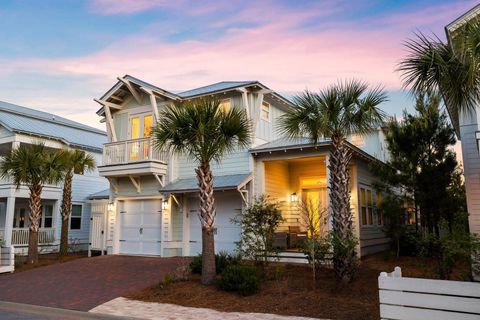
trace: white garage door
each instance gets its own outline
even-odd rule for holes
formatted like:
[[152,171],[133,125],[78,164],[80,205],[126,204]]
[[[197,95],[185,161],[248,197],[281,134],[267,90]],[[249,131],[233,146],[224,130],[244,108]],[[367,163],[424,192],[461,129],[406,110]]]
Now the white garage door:
[[119,250],[120,254],[147,255],[161,255],[161,200],[136,200],[134,201],[124,201],[120,203],[120,233]]
[[[215,237],[215,252],[226,251],[234,254],[236,247],[236,242],[238,242],[240,238],[240,227],[232,223],[230,220],[240,213],[242,204],[240,195],[235,191],[228,192],[215,192],[216,220],[216,225],[217,231]],[[196,255],[201,253],[202,246],[201,225],[198,217],[199,207],[199,203],[198,198],[190,198],[188,204],[190,220],[190,255]]]

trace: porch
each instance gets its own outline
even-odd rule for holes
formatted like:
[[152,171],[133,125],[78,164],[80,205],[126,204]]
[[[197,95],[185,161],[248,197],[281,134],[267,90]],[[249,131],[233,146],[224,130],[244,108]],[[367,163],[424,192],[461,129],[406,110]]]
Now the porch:
[[326,154],[317,156],[276,159],[274,160],[266,159],[263,161],[264,177],[264,193],[272,199],[279,202],[282,215],[284,220],[280,225],[276,233],[276,241],[275,245],[282,250],[293,252],[297,251],[301,241],[307,237],[309,224],[315,225],[315,229],[320,233],[325,233],[328,229],[328,218],[327,214],[328,204],[327,179]]
[[[30,225],[29,218],[29,212],[28,199],[24,198],[12,198],[0,198],[0,240],[4,242],[8,246],[21,247],[28,246],[29,238],[29,229]],[[38,237],[38,241],[39,245],[53,245],[56,239],[55,218],[56,200],[42,200],[42,210],[40,220],[40,227]],[[11,215],[7,214],[7,210],[12,210]]]

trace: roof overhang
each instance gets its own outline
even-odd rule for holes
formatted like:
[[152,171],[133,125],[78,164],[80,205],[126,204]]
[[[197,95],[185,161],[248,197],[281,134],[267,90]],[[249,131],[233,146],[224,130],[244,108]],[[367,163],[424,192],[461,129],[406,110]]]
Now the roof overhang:
[[[218,191],[239,190],[252,180],[252,175],[249,173],[247,174],[226,175],[220,176],[213,176],[214,186],[214,191]],[[190,193],[194,192],[198,192],[198,183],[196,178],[186,178],[184,179],[179,179],[168,184],[159,190],[162,193],[167,194]]]

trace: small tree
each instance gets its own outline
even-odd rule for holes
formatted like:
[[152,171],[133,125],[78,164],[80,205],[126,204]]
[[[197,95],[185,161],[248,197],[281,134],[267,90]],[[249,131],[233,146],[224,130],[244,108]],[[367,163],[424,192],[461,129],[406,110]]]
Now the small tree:
[[406,231],[405,218],[405,214],[404,201],[401,197],[396,195],[392,193],[388,193],[380,204],[378,208],[378,215],[383,218],[384,227],[383,229],[387,236],[392,239],[395,248],[397,258],[400,256],[400,242]]
[[312,275],[314,284],[316,280],[316,270],[324,260],[330,249],[330,245],[328,239],[325,228],[325,223],[328,213],[327,209],[319,206],[319,203],[311,200],[311,198],[301,202],[300,206],[301,218],[303,226],[307,229],[307,236],[301,243],[302,250],[307,256],[310,265],[312,269]]
[[240,241],[238,243],[238,249],[242,256],[248,259],[251,259],[258,262],[261,258],[264,270],[268,263],[268,257],[277,253],[277,249],[274,245],[275,239],[275,231],[283,220],[280,209],[280,203],[273,201],[266,195],[262,195],[255,199],[253,203],[245,209],[243,213],[235,218],[233,222],[242,227],[242,233]]

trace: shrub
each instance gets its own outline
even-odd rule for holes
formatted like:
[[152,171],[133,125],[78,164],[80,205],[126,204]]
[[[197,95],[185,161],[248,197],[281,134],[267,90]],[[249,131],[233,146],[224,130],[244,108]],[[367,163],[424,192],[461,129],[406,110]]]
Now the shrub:
[[262,260],[264,269],[265,269],[268,261],[268,257],[277,254],[277,250],[274,245],[275,239],[275,231],[283,220],[280,208],[280,203],[272,200],[265,195],[261,195],[239,215],[232,221],[240,226],[242,230],[241,238],[238,244],[238,250],[244,258],[256,261]]
[[238,292],[240,294],[244,296],[254,294],[260,290],[260,279],[257,273],[257,271],[254,267],[237,265],[228,266],[221,274],[221,278],[218,283],[220,288],[226,291]]
[[[221,274],[223,270],[225,270],[228,266],[232,265],[236,265],[240,264],[241,260],[240,256],[228,254],[227,252],[222,251],[215,255],[216,271],[217,274]],[[195,256],[190,264],[190,269],[193,274],[201,274],[202,270],[202,254]]]

